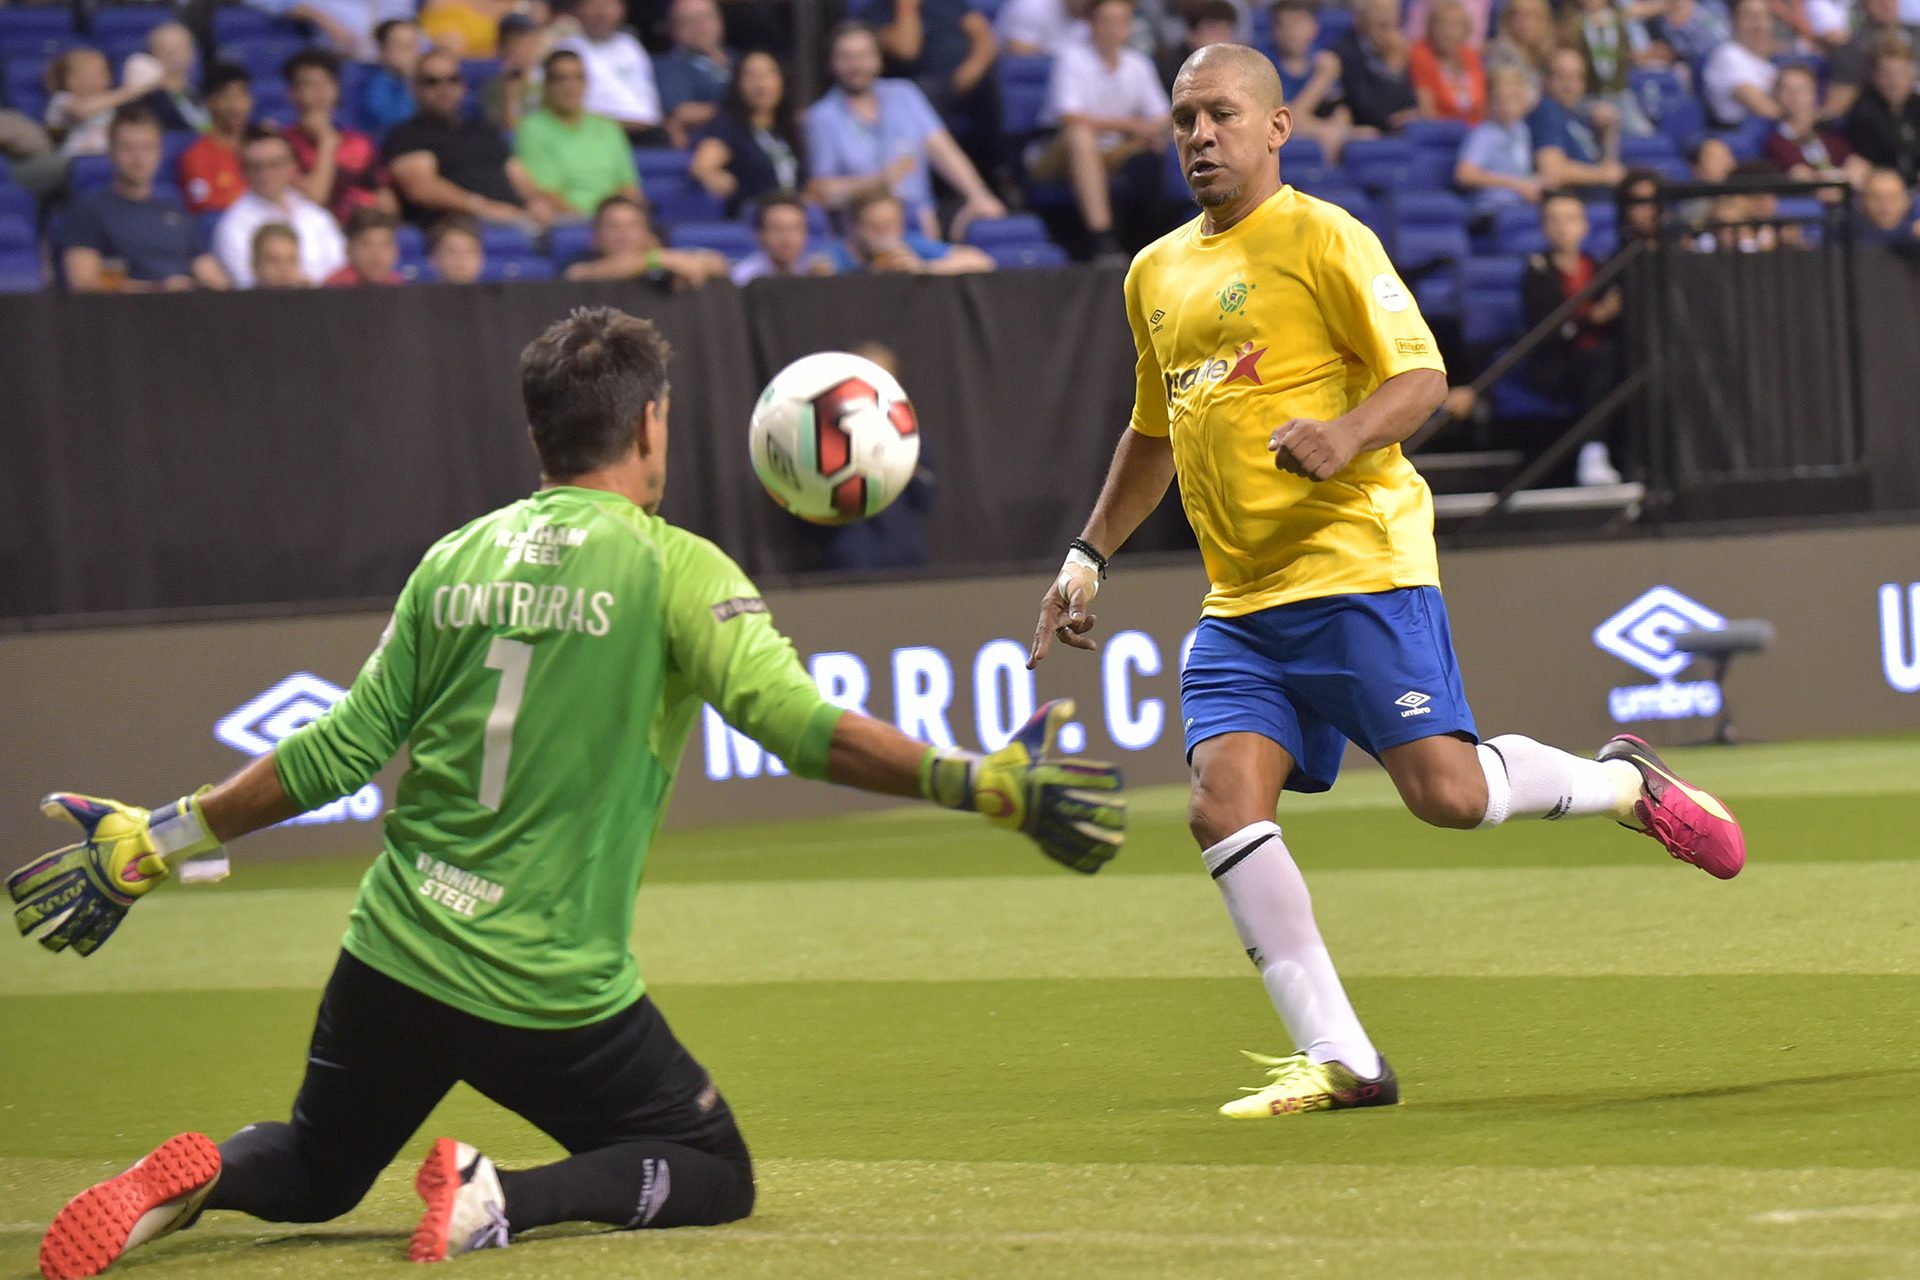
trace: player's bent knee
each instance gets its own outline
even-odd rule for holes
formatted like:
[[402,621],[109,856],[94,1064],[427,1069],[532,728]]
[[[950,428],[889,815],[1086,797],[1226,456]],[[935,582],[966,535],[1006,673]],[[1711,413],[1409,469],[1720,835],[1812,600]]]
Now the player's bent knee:
[[1212,847],[1253,823],[1272,819],[1270,814],[1249,813],[1245,806],[1196,786],[1190,799],[1189,810],[1189,831],[1202,850]]
[[1450,781],[1409,787],[1402,796],[1411,812],[1422,821],[1437,827],[1452,829],[1470,829],[1479,825],[1486,816],[1487,799],[1483,784],[1477,788],[1468,784]]

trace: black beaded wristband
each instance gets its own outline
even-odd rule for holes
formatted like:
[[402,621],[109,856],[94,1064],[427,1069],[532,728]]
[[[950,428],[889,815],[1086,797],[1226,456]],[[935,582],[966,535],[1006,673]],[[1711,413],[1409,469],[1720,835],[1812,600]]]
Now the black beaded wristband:
[[1069,550],[1081,552],[1094,562],[1100,579],[1104,580],[1108,577],[1109,560],[1085,540],[1077,537],[1069,541]]

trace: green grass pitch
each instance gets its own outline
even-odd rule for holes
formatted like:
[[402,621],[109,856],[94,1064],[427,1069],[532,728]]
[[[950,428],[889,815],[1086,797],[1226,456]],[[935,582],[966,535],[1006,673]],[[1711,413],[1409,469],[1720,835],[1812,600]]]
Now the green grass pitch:
[[[652,1234],[557,1229],[450,1265],[478,1277],[1331,1276],[1344,1277],[1916,1277],[1920,1265],[1920,738],[1674,753],[1686,771],[1731,799],[1750,833],[1749,870],[1723,885],[1607,823],[1516,823],[1489,834],[1430,831],[1402,813],[1378,773],[1353,772],[1329,797],[1289,799],[1280,816],[1356,1005],[1402,1076],[1404,1107],[1235,1125],[1212,1109],[1254,1078],[1235,1049],[1285,1050],[1282,1035],[1185,832],[1181,794],[1140,792],[1128,850],[1096,879],[1068,876],[968,817],[914,810],[812,823],[681,832],[660,848],[641,899],[638,947],[656,999],[732,1100],[762,1171],[759,1210],[742,1225]],[[0,1280],[31,1275],[40,1227],[68,1196],[182,1127],[224,1137],[246,1121],[285,1116],[359,867],[348,861],[248,865],[243,845],[233,880],[211,888],[167,887],[87,962],[9,941],[0,951]],[[140,1277],[398,1275],[416,1206],[406,1179],[431,1135],[463,1136],[509,1165],[550,1159],[551,1143],[469,1092],[457,1091],[354,1215],[320,1227],[275,1227],[228,1214],[130,1257],[121,1271]]]

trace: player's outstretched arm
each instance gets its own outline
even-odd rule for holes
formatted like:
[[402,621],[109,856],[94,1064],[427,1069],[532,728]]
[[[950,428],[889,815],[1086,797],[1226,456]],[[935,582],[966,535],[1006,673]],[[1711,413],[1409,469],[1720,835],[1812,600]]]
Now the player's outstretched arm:
[[269,755],[256,760],[218,788],[205,788],[153,810],[72,792],[54,792],[40,802],[48,817],[69,819],[80,828],[84,838],[18,868],[7,880],[18,930],[54,952],[70,948],[87,956],[106,942],[134,903],[171,874],[171,862],[218,850],[224,841],[293,816],[299,809],[285,796]]
[[1146,434],[1130,427],[1123,432],[1095,507],[1057,576],[1044,595],[1027,666],[1031,670],[1049,654],[1054,638],[1073,647],[1090,651],[1098,646],[1087,635],[1098,619],[1088,610],[1106,569],[1106,562],[1160,504],[1175,476],[1175,466],[1169,437]]
[[986,755],[928,747],[880,721],[855,712],[844,714],[836,724],[829,750],[826,777],[833,782],[883,794],[924,797],[944,806],[983,813],[991,823],[1027,834],[1047,856],[1076,871],[1093,874],[1117,853],[1124,839],[1126,807],[1120,770],[1110,764],[1059,757],[1055,746],[1059,729],[1073,714],[1070,699],[1046,703],[1003,749]]

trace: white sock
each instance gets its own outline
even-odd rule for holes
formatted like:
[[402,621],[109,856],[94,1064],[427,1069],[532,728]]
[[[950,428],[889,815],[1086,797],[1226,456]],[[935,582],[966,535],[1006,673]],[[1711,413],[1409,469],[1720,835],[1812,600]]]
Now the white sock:
[[1482,742],[1476,750],[1487,781],[1489,804],[1482,826],[1496,826],[1510,817],[1542,817],[1550,820],[1572,816],[1605,816],[1632,822],[1633,804],[1640,796],[1641,780],[1638,770],[1624,760],[1598,761],[1585,759],[1520,735],[1503,735]]
[[1251,824],[1204,851],[1202,856],[1219,889],[1242,944],[1260,972],[1270,998],[1295,1045],[1316,1062],[1338,1060],[1361,1077],[1378,1076],[1381,1059],[1361,1025],[1345,993],[1315,923],[1308,888],[1284,844],[1278,824],[1268,821]]

